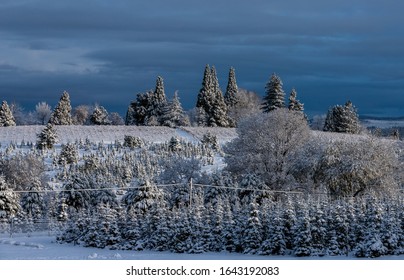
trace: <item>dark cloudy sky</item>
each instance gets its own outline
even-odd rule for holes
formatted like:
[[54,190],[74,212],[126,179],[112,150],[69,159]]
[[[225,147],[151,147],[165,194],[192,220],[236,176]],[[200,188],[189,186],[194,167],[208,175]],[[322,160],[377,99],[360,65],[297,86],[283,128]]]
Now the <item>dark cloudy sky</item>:
[[396,0],[340,0],[336,1],[320,0],[230,0],[146,0],[65,0],[0,0],[0,98],[10,103],[17,102],[30,112],[39,101],[45,101],[54,107],[64,89],[71,94],[72,105],[100,103],[110,111],[125,112],[128,105],[137,93],[153,88],[158,74],[164,78],[166,93],[170,98],[176,89],[185,108],[194,107],[201,84],[205,64],[216,65],[222,90],[226,87],[229,66],[234,66],[239,87],[255,91],[262,95],[271,73],[275,72],[282,78],[287,94],[294,87],[309,114],[325,113],[331,105],[344,103],[349,98],[358,108],[360,114],[384,115],[404,115],[404,2]]

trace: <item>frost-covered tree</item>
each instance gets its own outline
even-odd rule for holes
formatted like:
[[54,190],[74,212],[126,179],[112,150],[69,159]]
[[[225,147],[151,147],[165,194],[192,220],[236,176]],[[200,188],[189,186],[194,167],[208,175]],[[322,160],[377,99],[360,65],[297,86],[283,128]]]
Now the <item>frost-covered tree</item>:
[[18,212],[19,208],[18,198],[17,197],[15,193],[9,188],[4,176],[0,174],[0,216],[4,216],[8,218],[14,215]]
[[140,179],[135,182],[122,198],[122,202],[126,207],[127,211],[133,211],[140,215],[145,215],[148,210],[155,204],[160,202],[163,197],[161,190],[156,186],[146,179]]
[[334,197],[356,196],[367,193],[374,194],[393,194],[397,188],[397,183],[394,176],[398,165],[396,155],[392,143],[369,137],[367,138],[359,138],[352,141],[335,141],[329,144],[320,160],[317,176],[317,180],[321,180],[328,188],[330,194]]
[[1,106],[0,109],[0,126],[5,127],[11,126],[15,126],[16,124],[14,117],[6,101],[3,101]]
[[61,192],[61,199],[63,199],[64,203],[69,206],[77,210],[84,209],[88,209],[92,204],[92,198],[90,189],[94,188],[91,183],[91,182],[85,174],[75,173],[68,180],[63,186],[63,192]]
[[72,125],[73,123],[71,115],[71,112],[72,108],[70,102],[70,97],[67,91],[64,91],[61,97],[59,102],[55,108],[48,122],[54,125]]
[[145,93],[138,93],[136,100],[132,101],[129,106],[127,111],[125,123],[127,125],[138,125],[155,126],[162,125],[163,119],[164,110],[167,106],[167,101],[165,93],[164,88],[163,78],[159,76],[156,81],[156,86],[154,91],[149,91]]
[[248,212],[247,219],[245,223],[243,233],[242,231],[243,249],[243,253],[250,254],[254,254],[258,252],[263,238],[262,233],[262,226],[259,214],[258,205],[252,201],[248,207]]
[[149,100],[147,109],[147,113],[145,123],[147,125],[159,125],[162,123],[162,119],[164,111],[164,109],[167,105],[167,101],[164,88],[163,78],[160,76],[158,76],[156,82],[156,86],[154,92],[152,92],[149,96]]
[[273,189],[280,189],[284,188],[289,184],[293,183],[293,178],[290,173],[293,163],[296,159],[295,156],[308,139],[310,130],[305,119],[302,114],[285,109],[273,110],[267,114],[261,114],[247,118],[240,122],[237,128],[238,137],[233,140],[224,147],[226,168],[229,171],[239,175],[251,173],[255,173],[261,177],[267,186]]
[[266,85],[265,90],[266,88],[266,94],[264,97],[264,101],[261,106],[261,108],[265,114],[276,109],[285,107],[285,93],[282,88],[283,84],[279,76],[278,76],[274,73],[273,73]]
[[96,105],[93,112],[90,117],[90,122],[95,125],[109,125],[110,123],[109,116],[107,110],[102,106]]
[[111,112],[109,115],[109,121],[111,125],[124,125],[125,123],[123,119],[118,112]]
[[27,192],[23,193],[21,197],[21,206],[22,208],[28,215],[34,219],[37,219],[41,217],[42,213],[45,209],[45,205],[43,189],[41,181],[38,179],[34,178],[31,183],[26,190]]
[[293,88],[290,94],[289,99],[289,104],[288,106],[289,110],[297,111],[302,112],[303,112],[304,108],[304,104],[301,103],[297,98],[297,93],[295,89]]
[[354,134],[358,134],[361,132],[361,128],[359,118],[356,109],[349,100],[344,106],[338,105],[335,106],[329,110],[326,117],[325,124],[323,129],[324,131],[346,133]]
[[198,123],[202,125],[213,126],[228,127],[230,124],[229,119],[227,115],[227,107],[225,103],[223,95],[220,89],[215,67],[209,67],[209,65],[206,65],[203,78],[202,87],[199,92],[197,99],[196,107],[199,113],[198,119],[199,119]]
[[244,118],[261,112],[260,105],[261,107],[261,97],[257,93],[243,89],[239,88],[237,92],[237,103],[232,106],[228,107],[228,115],[234,123],[236,125],[240,120]]
[[80,105],[76,107],[75,107],[72,112],[72,120],[74,125],[83,125],[87,123],[88,123],[90,114],[90,106],[86,105]]
[[43,150],[48,149],[52,149],[54,145],[57,141],[58,139],[56,130],[53,125],[52,123],[48,123],[46,126],[37,137],[37,141],[36,145],[38,149]]
[[239,101],[238,88],[235,75],[235,70],[232,66],[229,71],[228,82],[226,90],[224,97],[225,102],[228,108],[229,107],[234,107]]
[[58,163],[63,165],[66,164],[70,164],[75,163],[77,162],[79,158],[77,146],[76,145],[71,143],[66,143],[68,144],[63,145],[59,156]]
[[45,125],[49,122],[50,117],[52,113],[51,106],[49,105],[45,102],[39,102],[35,107],[35,116],[38,124]]
[[172,100],[172,101],[167,103],[163,110],[162,121],[162,125],[172,127],[185,126],[189,126],[190,124],[188,116],[185,113],[179,100],[178,96],[177,91],[176,91]]
[[302,207],[298,211],[297,220],[296,224],[293,230],[294,234],[294,254],[299,257],[303,257],[312,255],[313,250],[312,245],[313,240],[312,239],[310,219],[308,211],[305,206],[299,206]]

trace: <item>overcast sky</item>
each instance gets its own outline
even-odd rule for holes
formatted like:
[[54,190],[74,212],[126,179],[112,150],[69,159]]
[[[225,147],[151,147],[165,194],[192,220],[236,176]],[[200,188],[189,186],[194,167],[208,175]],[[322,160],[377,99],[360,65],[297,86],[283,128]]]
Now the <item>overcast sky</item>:
[[235,0],[231,1],[217,0],[115,0],[70,0],[66,1],[46,0],[0,0],[0,97],[9,103],[16,102],[30,112],[39,101],[45,101],[54,107],[65,89],[70,93],[72,105],[100,103],[110,111],[125,113],[129,103],[138,93],[154,88],[157,75],[163,76],[167,95],[171,97],[176,89],[186,110],[194,107],[206,64],[216,66],[222,91],[226,88],[228,71],[231,66],[235,67],[238,86],[264,94],[265,85],[273,71],[280,75],[287,95],[294,86],[299,98],[305,105],[306,112],[311,115],[325,113],[330,106],[352,100],[361,114],[404,116],[404,2],[396,0],[340,0],[336,1],[322,0]]

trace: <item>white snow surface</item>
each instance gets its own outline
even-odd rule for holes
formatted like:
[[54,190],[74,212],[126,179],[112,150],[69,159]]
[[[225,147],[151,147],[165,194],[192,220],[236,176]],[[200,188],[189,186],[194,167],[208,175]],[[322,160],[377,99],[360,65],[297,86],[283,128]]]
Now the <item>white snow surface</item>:
[[[252,255],[226,252],[218,253],[211,252],[200,254],[181,254],[168,252],[148,251],[113,250],[79,246],[70,244],[58,244],[55,237],[47,232],[34,232],[30,238],[25,234],[15,234],[12,238],[5,234],[0,234],[0,260],[297,260],[301,259],[320,260],[359,260],[352,256],[303,257],[285,256],[274,256]],[[376,259],[380,260],[404,260],[404,254],[397,256],[383,256]]]
[[[107,144],[117,141],[123,141],[125,135],[141,137],[144,141],[158,143],[167,142],[173,137],[181,138],[188,142],[196,142],[202,139],[203,135],[209,132],[217,136],[220,142],[223,143],[231,140],[237,136],[234,128],[220,128],[198,127],[184,127],[178,128],[143,126],[78,126],[73,125],[69,126],[55,126],[57,132],[59,144],[64,144],[87,139],[94,143],[102,142]],[[0,144],[5,145],[12,143],[20,144],[22,142],[36,143],[37,136],[44,128],[44,126],[14,126],[10,127],[0,127]]]

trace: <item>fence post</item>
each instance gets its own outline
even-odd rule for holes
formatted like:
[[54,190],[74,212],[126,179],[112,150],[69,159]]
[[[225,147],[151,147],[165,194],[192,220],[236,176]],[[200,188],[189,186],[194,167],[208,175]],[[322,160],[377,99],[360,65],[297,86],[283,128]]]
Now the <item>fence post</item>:
[[189,207],[192,207],[192,197],[193,185],[193,181],[191,177],[190,181],[190,185],[189,196]]

